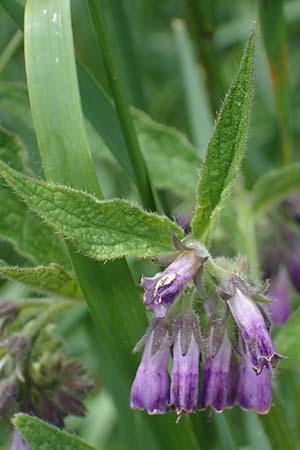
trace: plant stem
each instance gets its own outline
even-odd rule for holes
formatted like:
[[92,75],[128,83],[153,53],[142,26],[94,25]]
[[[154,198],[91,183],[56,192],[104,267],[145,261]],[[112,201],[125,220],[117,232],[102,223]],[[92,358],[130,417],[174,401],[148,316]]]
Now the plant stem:
[[4,49],[0,57],[0,74],[1,74],[13,56],[16,52],[23,41],[23,33],[19,30],[16,31],[9,41],[7,45]]
[[151,210],[156,210],[155,202],[145,163],[139,145],[129,108],[124,96],[124,91],[121,85],[121,81],[116,71],[116,67],[108,38],[102,13],[100,11],[98,0],[87,0],[91,18],[100,48],[103,54],[105,66],[110,86],[124,135],[126,141],[134,172],[138,189],[141,197],[142,202],[144,207]]

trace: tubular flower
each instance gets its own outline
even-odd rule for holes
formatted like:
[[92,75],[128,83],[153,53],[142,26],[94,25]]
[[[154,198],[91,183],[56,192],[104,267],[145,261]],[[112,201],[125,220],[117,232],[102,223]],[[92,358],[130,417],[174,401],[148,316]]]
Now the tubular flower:
[[237,400],[242,410],[254,409],[258,414],[267,414],[270,409],[272,401],[272,389],[269,372],[267,367],[263,367],[261,372],[258,376],[253,369],[249,355],[245,354],[241,359],[240,365],[238,391],[237,396]]
[[150,414],[162,414],[166,412],[166,408],[169,401],[169,387],[168,362],[170,354],[170,337],[168,325],[161,319],[156,319],[152,324],[149,331],[143,341],[145,345],[143,356],[137,371],[136,376],[131,389],[130,398],[131,408],[135,409],[146,410]]
[[203,260],[193,249],[188,249],[181,252],[177,258],[162,272],[157,273],[154,277],[142,277],[141,285],[145,289],[144,296],[144,301],[145,307],[149,310],[153,310],[156,317],[164,317],[166,314],[170,306],[176,298],[184,289],[188,283],[195,275],[199,269],[203,261]]
[[200,347],[199,325],[197,317],[190,311],[178,317],[175,326],[175,334],[173,354],[173,363],[171,387],[171,396],[170,403],[175,407],[176,411],[180,414],[184,412],[191,412],[196,406],[198,399],[198,383],[199,369]]
[[214,357],[209,347],[204,367],[203,380],[201,392],[201,406],[204,410],[208,405],[217,412],[222,412],[224,408],[230,407],[234,404],[236,395],[236,381],[237,377],[236,373],[237,367],[233,358],[231,341],[230,343],[227,331],[225,331],[221,345],[216,355]]
[[281,325],[287,321],[292,311],[289,292],[289,278],[286,269],[282,266],[279,270],[278,274],[271,281],[269,291],[269,297],[274,300],[268,307],[271,320],[274,324]]
[[253,369],[259,374],[261,372],[265,364],[271,365],[274,369],[277,363],[277,359],[282,357],[276,350],[267,329],[263,315],[259,308],[249,295],[245,294],[238,287],[234,296],[227,301],[232,315],[238,326],[250,357]]

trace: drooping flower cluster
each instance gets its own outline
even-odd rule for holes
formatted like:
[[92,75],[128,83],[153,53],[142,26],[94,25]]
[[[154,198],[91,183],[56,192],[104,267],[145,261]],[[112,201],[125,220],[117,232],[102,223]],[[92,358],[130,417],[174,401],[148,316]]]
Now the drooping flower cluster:
[[[217,266],[200,246],[180,247],[181,253],[169,265],[165,270],[150,278],[143,277],[142,284],[145,290],[144,301],[146,308],[153,310],[155,317],[146,334],[137,346],[137,350],[145,346],[143,357],[131,389],[131,407],[142,410],[147,410],[149,414],[161,414],[174,410],[180,415],[209,407],[218,413],[237,404],[243,409],[255,409],[258,413],[265,414],[270,410],[272,399],[272,390],[270,377],[273,373],[278,359],[282,357],[276,350],[269,333],[267,317],[262,307],[255,300],[258,290],[245,281],[240,275]],[[205,284],[209,283],[215,290],[213,301],[210,293],[209,305],[201,312],[210,315],[209,324],[204,334],[206,339],[201,338],[199,320],[194,310],[192,299],[196,292],[187,287],[192,278],[205,301]],[[200,355],[205,355],[201,386],[199,386]],[[171,356],[173,361],[170,369]]]
[[[31,313],[25,309],[24,313],[17,303],[9,300],[0,300],[0,319],[2,323],[0,337],[0,417],[19,411],[30,413],[58,427],[63,427],[65,417],[70,414],[80,416],[84,416],[85,408],[83,401],[86,394],[93,388],[93,384],[86,379],[85,370],[81,363],[67,358],[64,351],[62,342],[53,332],[53,327],[51,323],[33,335],[30,331],[33,327],[33,321],[37,319],[41,311],[41,307],[31,308]],[[18,449],[26,450],[31,448],[23,440],[18,431],[14,430],[12,439],[11,450]],[[18,320],[22,325],[21,331],[15,333],[16,325],[13,320]],[[42,315],[46,309],[42,308]]]

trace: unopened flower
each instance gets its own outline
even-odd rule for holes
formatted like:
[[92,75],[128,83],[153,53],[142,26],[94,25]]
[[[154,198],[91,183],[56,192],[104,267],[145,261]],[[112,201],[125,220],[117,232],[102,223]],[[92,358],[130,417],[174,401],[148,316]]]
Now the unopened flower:
[[251,360],[249,355],[245,354],[241,359],[240,365],[238,391],[237,396],[237,400],[241,408],[244,410],[254,409],[258,414],[267,414],[270,409],[272,401],[272,389],[269,372],[267,367],[263,367],[260,374],[256,374],[253,370]]
[[203,260],[194,249],[188,249],[187,246],[172,263],[162,272],[158,273],[153,277],[143,277],[141,284],[145,290],[144,295],[144,303],[147,309],[154,311],[156,317],[164,317],[166,314],[170,306],[181,292],[183,291],[188,283],[196,274],[200,268]]
[[271,319],[274,324],[281,325],[287,321],[292,311],[292,310],[289,292],[289,279],[287,271],[282,265],[277,274],[270,282],[270,286],[268,294],[272,300],[272,303],[268,305],[269,314]]
[[230,407],[234,404],[236,393],[236,382],[237,378],[236,374],[237,368],[234,359],[235,357],[232,352],[232,346],[227,331],[225,331],[221,345],[215,356],[212,354],[209,343],[208,353],[206,359],[204,367],[202,387],[201,390],[201,406],[204,410],[208,405],[217,412],[222,412],[224,408]]
[[18,315],[20,311],[20,309],[17,303],[12,300],[1,300],[0,303],[0,318],[11,320],[15,319]]
[[243,339],[250,356],[253,369],[258,373],[261,372],[265,364],[275,367],[278,359],[282,357],[275,349],[274,345],[267,329],[263,315],[255,301],[249,295],[244,293],[239,289],[237,288],[234,296],[227,301],[231,312],[240,330]]
[[32,448],[24,441],[20,432],[16,429],[14,429],[13,432],[12,437],[12,441],[10,450],[32,450]]
[[199,325],[197,317],[190,311],[181,315],[177,320],[175,326],[175,333],[173,355],[173,363],[171,387],[171,395],[170,404],[173,405],[178,413],[187,412],[191,412],[196,406],[198,399],[198,383],[199,369],[200,347]]
[[168,325],[161,319],[155,319],[150,328],[143,341],[145,347],[142,359],[137,371],[136,376],[131,389],[130,398],[131,407],[134,409],[146,410],[150,414],[162,414],[166,412],[166,408],[169,401],[169,387],[168,362],[170,355],[170,333]]

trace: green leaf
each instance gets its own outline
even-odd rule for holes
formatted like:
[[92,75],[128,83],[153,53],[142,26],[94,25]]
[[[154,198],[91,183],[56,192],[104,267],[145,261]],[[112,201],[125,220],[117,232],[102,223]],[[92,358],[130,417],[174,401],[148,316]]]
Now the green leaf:
[[139,258],[150,257],[156,257],[174,251],[172,244],[172,234],[176,232],[178,236],[183,236],[183,232],[176,224],[165,217],[143,211],[140,207],[125,200],[118,199],[105,201],[100,201],[89,194],[66,187],[37,181],[17,172],[0,161],[0,173],[13,189],[27,204],[31,208],[58,231],[74,241],[75,245],[86,255],[97,260],[106,260],[118,258],[125,256],[134,256]]
[[253,204],[253,208],[256,214],[263,214],[275,204],[292,191],[300,188],[300,163],[296,163],[288,166],[270,171],[258,179],[253,189],[253,196],[252,200]]
[[33,450],[97,450],[95,447],[85,442],[76,436],[65,432],[41,420],[26,414],[19,413],[15,416],[13,420],[14,425],[21,433],[23,437]]
[[151,178],[155,187],[162,189],[167,189],[186,199],[188,197],[194,200],[195,196],[195,188],[200,160],[197,156],[196,151],[184,135],[173,128],[157,123],[144,113],[136,109],[131,109],[133,116],[136,130],[140,144]]
[[198,188],[198,205],[192,223],[193,231],[196,237],[202,240],[209,241],[210,235],[220,216],[227,200],[231,192],[239,170],[244,153],[249,124],[249,120],[253,89],[253,79],[254,53],[256,37],[256,26],[249,39],[245,49],[237,76],[226,96],[218,117],[213,135],[209,143],[205,160],[202,166],[200,180]]
[[298,308],[290,317],[288,321],[278,332],[275,339],[275,345],[282,354],[288,357],[288,359],[284,359],[280,361],[279,367],[283,369],[287,369],[300,368],[300,354],[299,350],[300,334],[300,309]]
[[[60,238],[53,233],[51,229],[32,213],[28,209],[11,191],[11,190],[0,181],[0,214],[1,218],[0,225],[0,236],[13,244],[18,252],[35,263],[40,264],[48,264],[52,262],[60,263],[66,267],[70,267],[70,263],[64,252],[64,246]],[[26,153],[21,141],[14,135],[0,126],[0,159],[10,164],[15,168],[19,170],[24,170],[26,158]]]
[[39,291],[58,295],[68,297],[82,299],[83,296],[79,287],[75,279],[66,272],[63,267],[53,263],[48,266],[39,266],[26,268],[7,266],[5,262],[0,260],[0,278],[9,279],[28,286]]

